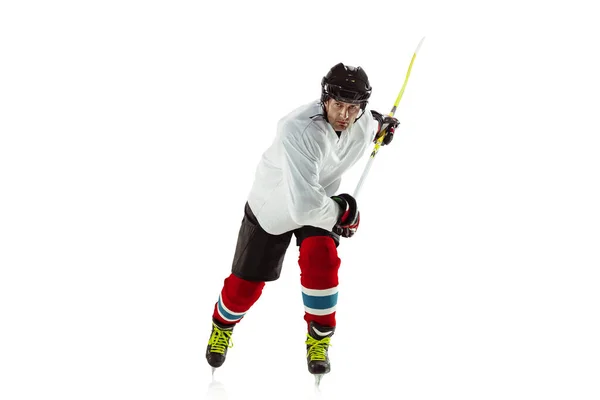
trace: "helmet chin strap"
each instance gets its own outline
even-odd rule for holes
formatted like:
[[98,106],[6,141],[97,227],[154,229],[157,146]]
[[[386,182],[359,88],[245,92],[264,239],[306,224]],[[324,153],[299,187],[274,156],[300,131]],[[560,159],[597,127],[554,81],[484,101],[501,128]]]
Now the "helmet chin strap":
[[366,103],[364,108],[362,108],[362,112],[361,115],[356,118],[354,122],[358,121],[358,119],[360,119],[364,114],[366,110]]

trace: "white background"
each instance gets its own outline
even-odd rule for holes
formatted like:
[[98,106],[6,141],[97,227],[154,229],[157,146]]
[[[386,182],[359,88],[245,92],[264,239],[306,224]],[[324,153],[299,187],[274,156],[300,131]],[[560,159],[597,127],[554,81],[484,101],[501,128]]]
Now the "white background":
[[[598,399],[600,395],[600,215],[599,62],[597,14],[588,2],[505,1],[501,2],[381,1],[221,2],[97,1],[6,1],[0,7],[0,399],[303,399],[318,396],[325,399]],[[380,150],[360,197],[361,226],[356,237],[342,242],[337,332],[331,350],[332,370],[316,394],[304,360],[305,329],[295,245],[290,247],[281,279],[271,284],[234,333],[234,347],[214,383],[204,358],[212,308],[229,270],[244,204],[258,160],[274,136],[276,121],[290,110],[320,96],[320,79],[337,61],[364,67],[374,88],[370,106],[387,114],[395,99],[419,39],[425,38],[396,116],[402,121],[393,144]],[[365,163],[348,172],[341,190],[353,192]]]

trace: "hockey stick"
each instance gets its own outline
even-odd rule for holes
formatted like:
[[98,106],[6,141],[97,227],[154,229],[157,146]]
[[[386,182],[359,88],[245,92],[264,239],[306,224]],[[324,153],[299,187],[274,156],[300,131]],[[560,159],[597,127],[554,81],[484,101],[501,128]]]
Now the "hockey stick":
[[[353,196],[356,199],[367,175],[371,167],[373,161],[380,148],[384,138],[383,134],[377,141],[368,161],[364,171],[358,183]],[[393,116],[395,113],[402,97],[409,78],[414,61],[421,46],[425,37],[423,37],[419,43],[414,53],[410,63],[408,69],[403,85],[389,114],[389,116]]]

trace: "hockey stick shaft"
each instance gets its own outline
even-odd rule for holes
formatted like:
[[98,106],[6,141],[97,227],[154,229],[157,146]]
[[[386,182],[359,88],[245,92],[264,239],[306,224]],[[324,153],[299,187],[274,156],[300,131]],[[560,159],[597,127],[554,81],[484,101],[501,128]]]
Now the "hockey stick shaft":
[[[355,190],[353,197],[356,199],[371,168],[372,163],[374,159],[380,148],[384,138],[384,135],[382,135],[377,141],[372,151],[366,166],[363,172]],[[424,36],[420,41],[413,55],[407,71],[405,79],[400,91],[392,108],[388,115],[392,117],[395,113],[404,93],[412,68],[414,61],[421,46],[425,38]]]

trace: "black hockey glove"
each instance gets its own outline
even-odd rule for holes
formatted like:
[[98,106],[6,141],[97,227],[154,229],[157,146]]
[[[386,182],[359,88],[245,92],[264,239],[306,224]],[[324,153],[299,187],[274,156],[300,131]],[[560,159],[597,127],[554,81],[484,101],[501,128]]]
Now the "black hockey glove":
[[333,227],[333,232],[341,236],[349,238],[355,234],[360,222],[360,214],[358,210],[356,200],[351,195],[343,193],[338,195],[332,196],[332,199],[340,205],[341,211],[337,224]]
[[378,132],[373,142],[376,143],[379,138],[384,135],[382,145],[389,145],[393,139],[396,127],[401,123],[395,118],[387,115],[383,115],[376,111],[372,110],[371,111],[374,119],[379,122]]

